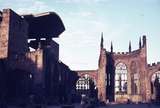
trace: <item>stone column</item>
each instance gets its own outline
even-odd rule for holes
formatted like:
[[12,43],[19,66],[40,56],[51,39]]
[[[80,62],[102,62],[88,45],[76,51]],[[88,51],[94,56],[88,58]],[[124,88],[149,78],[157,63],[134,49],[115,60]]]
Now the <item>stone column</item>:
[[104,102],[106,102],[106,59],[107,61],[106,56],[106,50],[105,49],[101,49],[100,53],[99,62],[98,77],[97,85],[98,89],[98,97],[99,101]]

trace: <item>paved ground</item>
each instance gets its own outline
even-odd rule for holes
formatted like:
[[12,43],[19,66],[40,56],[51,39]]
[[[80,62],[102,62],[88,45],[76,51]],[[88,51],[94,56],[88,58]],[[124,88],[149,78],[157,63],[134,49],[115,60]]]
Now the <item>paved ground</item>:
[[[101,107],[103,106],[99,107],[95,107],[98,108],[160,108],[160,105],[146,104],[121,104],[117,105],[108,105]],[[75,105],[75,108],[83,108],[79,105]],[[61,108],[59,107],[47,107],[50,108]]]
[[[95,107],[98,108],[160,108],[160,105],[146,104],[119,104],[115,105],[105,105],[107,106]],[[49,106],[46,108],[61,108],[61,106]],[[76,108],[83,108],[78,104],[74,105],[75,107]],[[10,107],[12,106],[8,107],[9,108],[22,108],[20,107]],[[28,107],[27,107],[25,108],[30,108]]]
[[160,104],[159,106],[157,105],[155,105],[151,104],[153,105],[149,104],[128,104],[124,105],[126,104],[123,104],[119,105],[108,105],[105,107],[99,107],[102,108],[160,108]]

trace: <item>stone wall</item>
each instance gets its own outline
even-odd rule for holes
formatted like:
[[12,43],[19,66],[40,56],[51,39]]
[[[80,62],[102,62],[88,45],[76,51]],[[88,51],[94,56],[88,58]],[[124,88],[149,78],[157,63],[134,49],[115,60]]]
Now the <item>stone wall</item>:
[[26,21],[10,9],[4,9],[2,13],[2,20],[0,24],[0,46],[1,46],[0,50],[0,54],[1,58],[7,57],[8,56],[12,56],[14,53],[14,55],[17,54],[23,53],[23,54],[27,52],[28,48],[27,43],[27,33],[28,25]]
[[9,34],[9,30],[10,16],[10,12],[6,9],[5,8],[1,14],[0,29],[0,47],[1,45],[0,50],[0,58],[6,58],[8,55],[8,46]]
[[[147,59],[146,61],[147,56],[146,49],[147,51],[146,46],[146,42],[142,42],[145,43],[141,48],[135,51],[129,52],[131,53],[123,54],[114,54],[115,68],[117,64],[120,63],[120,62],[125,64],[127,68],[127,81],[128,79],[127,84],[128,87],[127,88],[128,99],[129,98],[133,101],[148,101],[146,91],[148,90],[147,87],[148,89],[147,82],[148,84],[147,79]],[[137,93],[135,94],[133,94],[133,90],[131,80],[134,74],[137,74],[138,80],[137,89]],[[132,100],[133,98],[131,97],[135,96],[136,95],[137,95],[141,97],[136,99],[138,100]],[[134,62],[135,66],[133,67],[132,63],[133,64]],[[143,99],[141,100],[138,99]],[[146,41],[145,39],[144,41]],[[133,69],[134,67],[134,71]]]
[[85,75],[89,75],[89,76],[95,83],[97,87],[98,74],[98,70],[76,70],[75,72],[77,73],[79,77],[84,77]]
[[[103,48],[101,48],[100,53],[99,61],[98,76],[98,93],[102,93],[100,94],[111,101],[112,98],[107,98],[110,97],[114,97],[115,102],[120,100],[122,102],[123,100],[125,101],[129,99],[134,102],[149,102],[151,99],[151,87],[150,82],[151,76],[155,71],[160,69],[158,64],[153,66],[147,66],[147,43],[146,36],[143,36],[142,42],[143,40],[143,45],[141,45],[141,41],[140,39],[139,45],[139,49],[132,51],[131,50],[131,45],[130,47],[130,51],[126,53],[119,53],[111,52],[107,52],[105,56],[102,54],[107,51]],[[112,82],[113,83],[115,82],[115,79],[110,76],[111,74],[113,77],[116,66],[116,65],[120,63],[122,63],[126,65],[127,71],[127,94],[124,95],[126,96],[120,96],[113,93],[112,94],[108,91],[113,87],[110,87],[111,85],[114,86],[112,83],[109,87],[108,84]],[[135,91],[134,91],[132,79],[133,79],[135,78],[137,79],[136,83],[136,93],[134,93]],[[104,85],[107,84],[107,89],[103,89],[102,85]],[[107,65],[111,62],[115,66],[109,65]],[[106,80],[106,73],[107,75],[107,82],[103,82]],[[111,54],[111,56],[107,56],[107,54]],[[121,97],[123,97],[123,99],[118,99]],[[106,91],[107,96],[104,94]],[[113,68],[114,69],[109,69],[109,68]],[[112,50],[113,52],[113,48],[112,46]],[[105,67],[104,65],[106,65],[106,69]],[[105,57],[105,61],[104,59]]]

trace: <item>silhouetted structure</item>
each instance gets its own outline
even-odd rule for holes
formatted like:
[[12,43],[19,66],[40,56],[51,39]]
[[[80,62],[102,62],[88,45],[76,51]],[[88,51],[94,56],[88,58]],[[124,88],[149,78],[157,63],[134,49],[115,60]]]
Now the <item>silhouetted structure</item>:
[[[69,69],[70,68],[59,60],[59,44],[55,42],[52,38],[57,38],[65,29],[62,21],[58,15],[53,12],[49,12],[33,15],[19,15],[10,9],[4,9],[0,14],[0,78],[0,102],[6,102],[9,104],[22,104],[29,103],[31,98],[35,103],[40,104],[44,104],[48,103],[48,104],[68,102],[71,94],[72,89],[73,89],[77,74]],[[30,48],[35,49],[30,51]]]

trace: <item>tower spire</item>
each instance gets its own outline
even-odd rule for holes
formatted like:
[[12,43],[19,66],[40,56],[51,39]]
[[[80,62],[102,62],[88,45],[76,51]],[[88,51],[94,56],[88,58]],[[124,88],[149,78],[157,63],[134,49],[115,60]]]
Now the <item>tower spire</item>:
[[141,36],[139,39],[139,48],[140,50],[142,46],[141,43]]
[[101,41],[100,46],[102,50],[103,47],[103,31],[101,34]]
[[111,40],[111,52],[113,52],[113,45]]
[[146,46],[146,37],[147,36],[143,35],[143,47]]
[[129,41],[129,52],[131,52],[131,41]]

